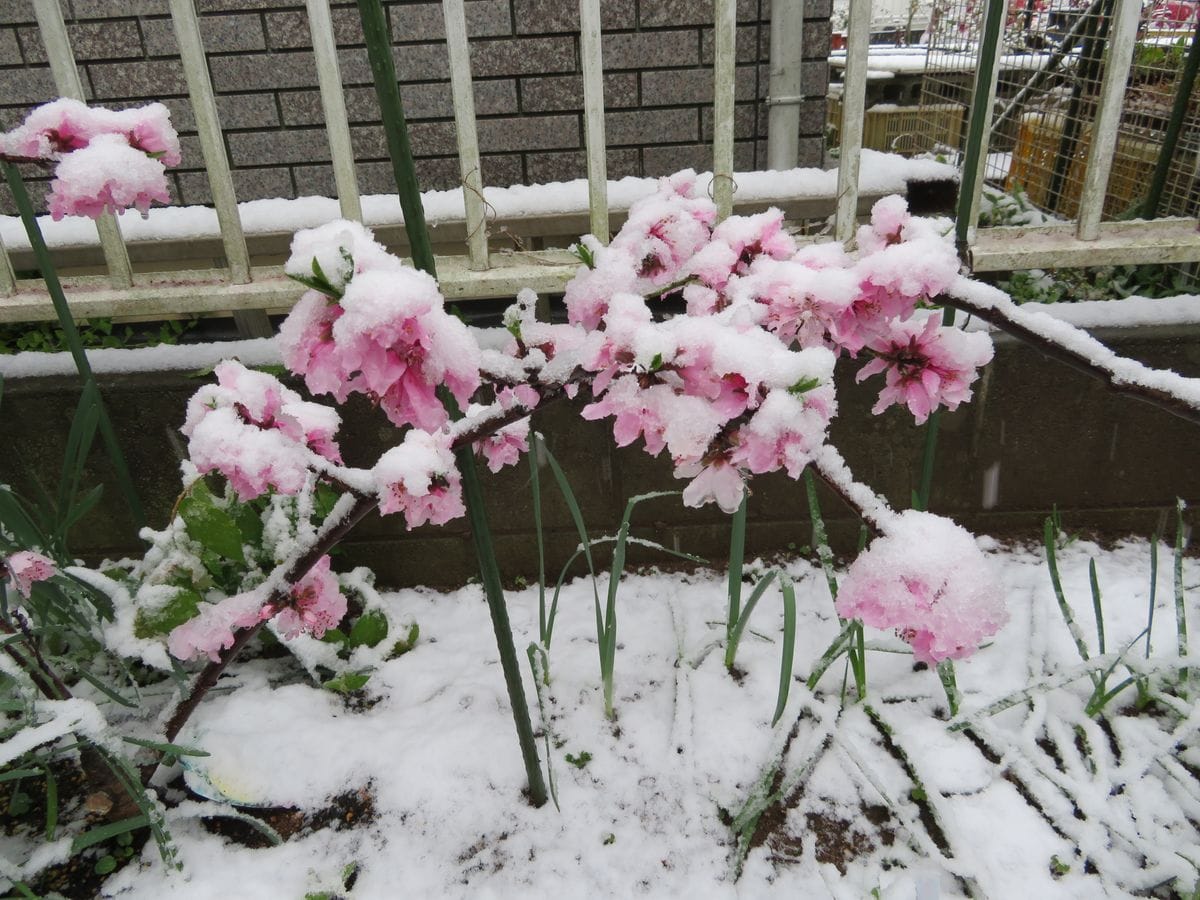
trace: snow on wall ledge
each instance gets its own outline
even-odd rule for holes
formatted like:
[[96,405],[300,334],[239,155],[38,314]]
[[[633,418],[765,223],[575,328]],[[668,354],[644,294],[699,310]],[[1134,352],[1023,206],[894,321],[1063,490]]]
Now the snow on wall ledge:
[[[86,351],[92,369],[99,374],[126,374],[140,372],[197,370],[212,366],[223,359],[236,358],[248,366],[279,365],[281,360],[274,338],[256,339],[134,349],[99,349]],[[1032,309],[1081,328],[1131,328],[1147,326],[1183,326],[1200,325],[1200,295],[1181,295],[1176,297],[1156,299],[1133,297],[1118,300],[1052,304],[1026,304]],[[70,353],[23,352],[13,355],[0,355],[0,376],[8,379],[74,375],[76,371]],[[473,329],[481,345],[487,345],[488,335],[503,329]],[[967,325],[969,330],[995,330],[975,319]]]
[[[526,217],[585,213],[588,208],[588,187],[585,178],[567,182],[484,188],[484,196],[497,221]],[[736,203],[771,203],[836,196],[837,170],[799,168],[778,172],[736,172]],[[256,200],[238,204],[241,221],[246,235],[286,232],[313,227],[341,217],[336,198],[304,197],[293,200],[283,199]],[[153,208],[145,219],[126,215],[120,221],[122,234],[128,242],[209,238],[220,236],[215,209],[203,206]],[[908,182],[957,179],[955,167],[929,159],[914,159],[863,149],[859,189],[864,195],[903,193]],[[85,247],[99,244],[94,222],[86,218],[68,217],[56,223],[47,216],[38,219],[49,247]],[[423,192],[422,197],[427,223],[432,226],[465,219],[462,189]],[[659,179],[628,177],[607,183],[610,209],[625,211],[633,202],[654,192]],[[363,196],[364,225],[373,226],[401,224],[403,217],[396,194]],[[12,250],[29,250],[30,244],[18,217],[0,215],[0,242]],[[703,173],[698,182],[705,189],[711,184],[712,173]]]

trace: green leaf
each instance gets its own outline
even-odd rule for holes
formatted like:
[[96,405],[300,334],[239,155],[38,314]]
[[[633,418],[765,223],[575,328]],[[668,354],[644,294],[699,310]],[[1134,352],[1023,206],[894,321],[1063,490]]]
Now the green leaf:
[[146,639],[167,634],[175,628],[198,615],[202,598],[198,593],[189,589],[179,589],[173,598],[159,609],[139,609],[134,619],[134,633],[137,638]]
[[358,690],[365,686],[369,680],[371,674],[363,672],[346,672],[323,683],[321,687],[339,693],[350,693]]
[[325,643],[335,644],[346,643],[348,639],[347,635],[339,629],[335,628],[327,630],[319,640]]
[[791,578],[785,573],[781,572],[779,576],[784,610],[783,639],[781,651],[779,686],[776,706],[772,721],[772,727],[777,724],[786,707],[793,671],[796,628],[796,608],[794,587]]
[[314,515],[319,520],[323,520],[329,516],[341,495],[331,487],[323,483],[318,484],[314,492],[313,503]]
[[117,859],[111,855],[106,855],[97,860],[94,866],[94,870],[97,874],[104,875],[112,873],[117,867]]
[[388,659],[394,659],[412,650],[419,638],[420,630],[418,624],[414,622],[409,628],[406,637],[396,642],[388,656]]
[[244,565],[246,560],[243,552],[241,532],[236,521],[227,511],[215,505],[213,496],[203,481],[197,481],[190,493],[179,503],[179,514],[183,519],[189,536],[205,548],[222,557]]
[[260,511],[252,505],[239,503],[232,506],[229,511],[236,523],[241,536],[241,543],[256,546],[262,545],[263,525]]
[[145,740],[126,736],[121,740],[134,745],[155,750],[161,753],[176,756],[207,757],[212,754],[199,748],[174,743]]
[[351,648],[365,646],[373,648],[388,636],[388,622],[385,614],[379,610],[369,610],[361,615],[351,628],[348,638],[348,643]]
[[803,378],[788,388],[788,392],[794,395],[801,395],[810,391],[821,385],[821,379],[814,377]]
[[118,835],[145,827],[150,824],[148,817],[143,814],[94,828],[76,837],[72,843],[71,850],[73,855],[87,848],[110,839]]

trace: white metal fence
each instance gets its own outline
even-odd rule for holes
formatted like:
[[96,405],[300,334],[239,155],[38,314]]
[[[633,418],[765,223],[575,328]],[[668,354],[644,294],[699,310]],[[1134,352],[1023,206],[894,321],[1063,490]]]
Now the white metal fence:
[[[253,266],[242,223],[193,0],[170,0],[170,10],[220,230],[224,267],[135,275],[121,231],[112,215],[97,222],[107,275],[66,279],[70,301],[78,316],[139,316],[233,312],[245,334],[270,333],[264,310],[289,308],[298,294],[279,266]],[[1140,0],[1118,0],[1077,224],[1030,229],[978,228],[980,177],[972,207],[970,265],[978,271],[1020,268],[1200,260],[1200,240],[1195,219],[1169,219],[1148,223],[1101,223],[1101,210],[1111,166],[1121,103],[1130,66],[1140,8]],[[577,267],[576,259],[560,249],[501,255],[489,254],[487,213],[483,196],[463,0],[443,0],[465,214],[465,252],[437,260],[445,295],[456,298],[505,297],[524,285],[543,292],[560,291]],[[851,0],[843,99],[834,238],[851,242],[860,211],[859,180],[872,0]],[[328,0],[305,0],[341,215],[361,221],[362,211]],[[605,242],[610,232],[601,49],[600,0],[578,0],[584,92],[589,228]],[[737,196],[733,170],[736,0],[714,0],[713,194],[722,215],[730,214]],[[84,99],[59,0],[33,0],[57,90],[62,96]],[[38,278],[17,278],[8,254],[0,243],[0,322],[53,319],[52,306]],[[995,70],[976,72],[976,90],[995,91]],[[986,159],[986,129],[980,160]]]

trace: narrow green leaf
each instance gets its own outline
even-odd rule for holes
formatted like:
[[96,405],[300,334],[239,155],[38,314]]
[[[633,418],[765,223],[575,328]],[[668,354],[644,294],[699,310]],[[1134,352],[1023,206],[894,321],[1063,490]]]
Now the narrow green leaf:
[[210,753],[199,748],[175,743],[146,740],[126,736],[121,739],[130,744],[154,750],[164,755],[198,757],[209,757]]
[[[1177,499],[1176,510],[1176,533],[1174,553],[1174,596],[1176,612],[1177,640],[1177,652],[1182,658],[1187,656],[1189,647],[1183,577],[1183,557],[1185,528],[1183,513],[1186,505],[1182,499]],[[1179,678],[1186,689],[1190,676],[1188,669],[1182,669]]]
[[951,717],[956,716],[959,710],[961,698],[957,685],[956,676],[953,660],[945,659],[938,663],[936,669],[946,695]]
[[815,689],[819,680],[836,659],[847,650],[854,632],[855,620],[850,620],[845,622],[841,630],[818,660],[807,681],[807,686],[810,691]]
[[776,706],[772,720],[772,728],[777,724],[786,707],[793,672],[796,629],[796,608],[794,587],[791,579],[785,572],[779,574],[783,602],[784,616],[778,696]]
[[45,826],[45,841],[54,841],[59,815],[58,790],[57,780],[48,766],[44,771],[46,781],[45,796],[46,819]]
[[812,531],[812,545],[816,552],[827,581],[832,599],[836,601],[838,587],[833,565],[833,555],[827,539],[827,535],[816,492],[816,488],[810,467],[804,469],[805,484]]
[[149,819],[143,814],[91,829],[78,836],[73,840],[71,848],[72,854],[76,854],[87,848],[103,842],[122,834],[150,825]]
[[[738,508],[731,518],[731,524],[727,581],[727,593],[728,599],[726,625],[727,646],[737,647],[732,633],[738,626],[741,615],[740,603],[743,574],[748,498],[748,493],[744,492]],[[732,660],[727,651],[726,660],[727,667],[732,666]]]
[[44,770],[39,768],[23,768],[21,769],[15,769],[0,773],[0,783],[31,777],[35,777],[43,773]]
[[[1051,583],[1060,611],[1082,660],[1087,661],[1090,657],[1086,644],[1073,616],[1071,608],[1065,596],[1057,564],[1055,542],[1059,529],[1052,515],[1044,521],[1043,540]],[[1092,673],[1092,680],[1096,684],[1096,675]]]
[[1150,584],[1146,632],[1145,658],[1149,660],[1151,653],[1152,630],[1155,610],[1158,566],[1158,547],[1160,536],[1156,531],[1152,537],[1150,549]]
[[747,601],[745,608],[737,620],[728,636],[725,657],[725,664],[727,669],[733,667],[740,641],[751,616],[762,595],[772,582],[780,573],[773,569],[762,578],[755,587]]
[[1103,655],[1106,651],[1105,633],[1101,592],[1099,585],[1095,559],[1089,560],[1089,576],[1097,633],[1099,654]]
[[548,650],[552,638],[553,622],[547,618],[545,574],[545,553],[540,484],[539,455],[542,443],[541,434],[533,432],[530,437],[530,450],[528,456],[535,536],[538,558],[538,589],[539,635],[542,646]]

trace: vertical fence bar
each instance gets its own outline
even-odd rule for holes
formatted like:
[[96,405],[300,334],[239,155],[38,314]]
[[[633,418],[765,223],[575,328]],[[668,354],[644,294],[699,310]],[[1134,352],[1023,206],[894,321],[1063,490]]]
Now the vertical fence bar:
[[[59,0],[35,0],[34,9],[57,91],[61,96],[85,102],[85,96],[73,55]],[[115,216],[111,213],[104,213],[97,219],[96,224],[111,283],[116,287],[129,287],[132,283],[132,270],[126,247]]]
[[1081,240],[1095,240],[1099,234],[1099,226],[1117,142],[1123,101],[1132,61],[1141,6],[1140,0],[1118,0],[1109,37],[1104,74],[1101,85],[1101,95],[1096,114],[1078,214],[1077,237]]
[[[249,255],[237,207],[236,195],[225,147],[193,0],[170,0],[170,11],[211,190],[214,205],[220,226],[231,282],[244,285],[251,280]],[[237,310],[232,314],[243,337],[270,337],[274,332],[263,310]]]
[[848,244],[853,240],[857,225],[858,190],[865,111],[866,82],[870,35],[871,0],[850,0],[847,42],[847,58],[843,77],[842,120],[840,126],[840,151],[838,163],[837,206],[834,237],[841,243]]
[[718,219],[723,219],[732,213],[734,187],[733,174],[736,37],[736,0],[714,0],[714,89],[713,124],[713,198],[717,206]]
[[341,214],[344,218],[362,221],[362,211],[341,76],[338,61],[328,0],[306,0],[309,23],[323,111]]
[[446,31],[451,83],[467,233],[469,265],[473,270],[488,269],[488,239],[473,91],[463,0],[443,0],[443,11]]
[[974,240],[979,217],[998,80],[1000,47],[1003,35],[1004,17],[1007,6],[1005,0],[988,0],[985,10],[982,37],[979,48],[968,123],[968,130],[956,214],[956,243],[960,258],[966,259],[970,245]]
[[771,10],[769,57],[768,127],[767,166],[768,170],[781,171],[796,167],[799,160],[800,105],[803,97],[803,39],[804,15],[803,0],[773,0]]
[[589,194],[590,232],[603,243],[609,243],[610,231],[607,193],[606,138],[605,134],[601,26],[599,0],[580,0],[580,33],[584,96],[585,132]]

